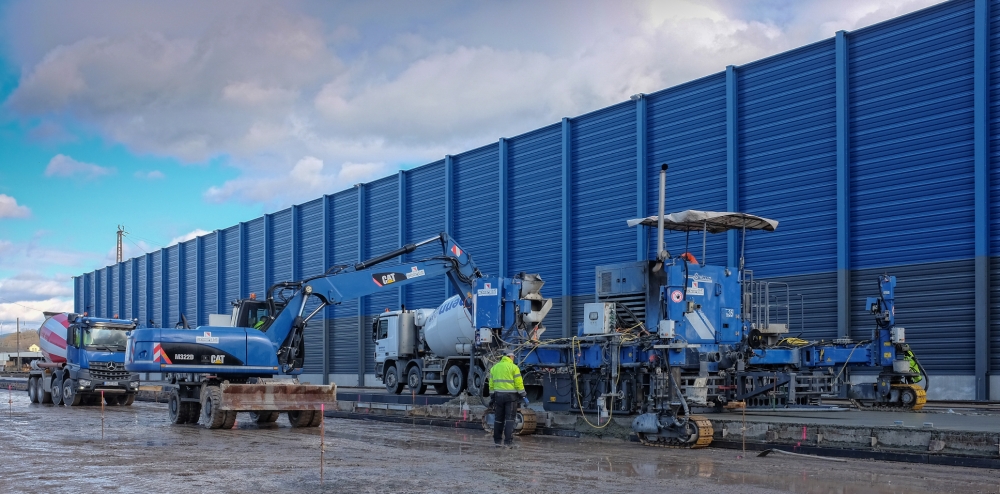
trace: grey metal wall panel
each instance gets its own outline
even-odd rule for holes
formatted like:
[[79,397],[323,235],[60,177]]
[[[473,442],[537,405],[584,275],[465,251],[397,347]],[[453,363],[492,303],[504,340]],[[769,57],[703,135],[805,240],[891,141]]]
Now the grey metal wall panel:
[[[571,122],[571,228],[573,241],[570,247],[572,272],[571,289],[573,295],[593,298],[594,291],[594,266],[635,260],[635,230],[627,227],[626,220],[634,218],[636,211],[636,124],[634,103],[626,102],[579,117]],[[575,300],[572,309],[572,328],[576,327],[582,316],[583,299]]]
[[[663,163],[669,164],[665,206],[666,212],[692,209],[726,211],[726,103],[725,74],[717,74],[655,93],[647,96],[647,192],[647,210],[651,215],[658,212],[659,171]],[[708,239],[707,252],[708,262],[717,264],[726,263],[726,240],[724,235],[715,235]],[[685,236],[677,234],[667,235],[667,248],[673,252],[684,248]],[[651,229],[649,237],[649,257],[654,258],[656,254],[656,232]],[[701,257],[701,245],[694,249]],[[593,272],[586,273],[587,279],[592,280]]]
[[264,221],[262,217],[247,222],[246,227],[246,249],[247,261],[244,266],[247,274],[247,279],[246,288],[249,293],[255,293],[259,296],[263,297],[265,293],[266,289],[264,281],[264,244],[265,240]]
[[152,306],[153,313],[148,315],[148,319],[153,321],[152,327],[167,327],[167,322],[162,320],[162,308],[164,303],[170,303],[162,289],[163,263],[161,262],[163,257],[162,252],[159,250],[152,253],[152,292],[151,296],[153,301]]
[[218,275],[218,243],[220,234],[217,230],[204,236],[202,242],[202,273],[198,296],[200,303],[197,321],[197,325],[207,325],[210,314],[218,313],[219,290],[221,285]]
[[864,309],[866,297],[878,295],[877,275],[887,273],[897,277],[895,322],[906,329],[906,340],[933,378],[933,373],[970,374],[974,371],[974,297],[969,295],[974,283],[974,259],[901,266],[894,266],[890,269],[880,268],[853,271],[851,289],[851,336],[857,340],[870,340],[875,325],[872,316]]
[[851,266],[857,268],[908,264],[973,256],[974,220],[972,121],[973,115],[973,2],[950,2],[852,34],[850,40],[851,189]]
[[124,310],[121,317],[131,319],[137,317],[133,303],[133,295],[135,287],[132,281],[133,279],[132,261],[125,261],[122,266],[122,278],[120,283],[123,283],[123,292],[124,296],[123,305]]
[[291,209],[286,209],[273,214],[271,218],[271,232],[269,232],[270,251],[272,256],[271,269],[269,276],[270,283],[293,281],[292,272],[292,215]]
[[[367,215],[364,222],[368,230],[363,233],[364,243],[363,255],[367,258],[394,250],[398,247],[399,240],[398,215],[398,175],[393,175],[367,184],[365,211]],[[369,326],[372,318],[386,309],[395,310],[399,309],[398,290],[388,290],[364,298],[364,312],[366,316],[365,329]],[[374,373],[374,343],[369,337],[365,337],[365,368],[367,373]],[[399,264],[398,258],[385,262],[386,267]]]
[[184,285],[183,298],[181,312],[185,317],[191,327],[197,326],[199,316],[197,312],[198,292],[198,283],[197,274],[198,265],[196,240],[193,239],[183,243],[183,253],[180,271],[184,277]]
[[452,232],[458,243],[468,252],[472,253],[473,258],[480,270],[485,274],[498,275],[499,259],[498,242],[499,216],[498,212],[499,198],[498,178],[499,174],[497,144],[491,144],[453,157],[454,175],[454,223]]
[[[444,231],[444,161],[439,161],[408,171],[406,176],[405,207],[406,212],[404,237],[408,243],[424,240]],[[437,308],[443,301],[441,284],[431,281],[410,285],[404,288],[407,307],[415,309],[420,308]],[[420,255],[440,250],[439,244],[422,247],[420,251],[409,255],[408,258],[419,259],[425,257]],[[473,252],[477,264],[479,260],[478,253]]]
[[180,320],[180,312],[182,301],[180,298],[179,281],[179,270],[183,269],[180,264],[179,248],[176,244],[166,249],[167,254],[163,268],[162,275],[166,277],[168,293],[166,299],[168,319],[163,322],[163,327],[174,327]]
[[[238,225],[222,230],[220,239],[223,243],[222,250],[224,259],[220,261],[222,264],[221,274],[224,285],[222,289],[224,304],[237,300],[243,296],[240,285],[240,230]],[[231,308],[227,305],[223,306],[224,311],[228,312]]]
[[[813,273],[803,275],[762,278],[754,278],[758,281],[771,282],[770,292],[776,296],[774,301],[789,305],[787,312],[783,312],[778,322],[786,322],[786,313],[789,326],[788,336],[814,340],[822,339],[831,340],[837,337],[837,271]],[[756,265],[747,265],[748,269],[754,269]],[[784,282],[788,287],[780,285]]]
[[[358,194],[356,190],[347,190],[330,196],[329,202],[330,228],[328,232],[329,257],[335,265],[348,265],[359,261],[357,254],[358,250]],[[357,315],[359,301],[349,300],[330,309],[326,317],[331,319],[331,330],[329,355],[333,356],[330,365],[331,373],[356,373],[359,365],[358,344],[359,327]]]
[[137,264],[137,284],[136,289],[138,292],[138,306],[136,309],[136,316],[139,320],[141,326],[146,327],[150,326],[149,321],[151,317],[147,309],[147,300],[149,295],[147,285],[148,278],[147,273],[146,261],[149,254],[138,257]]
[[[989,108],[990,163],[1000,162],[1000,121],[1000,1],[990,0],[990,42],[989,59],[990,77]],[[990,371],[1000,373],[1000,258],[991,257],[990,262]],[[1000,253],[1000,167],[990,166],[989,171],[990,185],[989,189],[990,203],[989,213],[990,223],[990,245],[989,249],[991,253]]]
[[553,307],[543,323],[550,329],[542,336],[550,338],[562,336],[562,299],[558,295],[562,293],[562,247],[561,194],[562,139],[561,126],[557,124],[515,137],[508,140],[508,223],[508,272],[499,274],[509,276],[519,272],[538,273],[545,282],[542,293],[553,299]]
[[749,232],[746,247],[746,262],[754,266],[755,275],[762,277],[788,276],[793,274],[836,271],[837,215],[835,57],[833,40],[828,40],[739,68],[738,89],[739,192],[740,210],[780,220],[778,231],[764,234]]
[[[324,231],[323,216],[323,198],[301,205],[296,211],[299,228],[299,236],[296,243],[296,251],[294,255],[297,270],[300,276],[304,278],[318,275],[324,272],[322,247]],[[325,311],[321,311],[308,324],[304,333],[305,341],[305,352],[304,372],[310,374],[321,374],[323,369],[323,358],[324,350],[322,346],[325,323]],[[312,313],[319,304],[313,296],[306,308],[306,314]]]

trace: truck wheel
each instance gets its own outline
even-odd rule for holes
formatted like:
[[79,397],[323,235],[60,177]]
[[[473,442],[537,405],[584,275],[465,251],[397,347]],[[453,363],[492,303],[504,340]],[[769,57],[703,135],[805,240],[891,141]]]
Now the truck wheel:
[[309,427],[314,415],[314,411],[308,410],[301,411],[287,411],[286,414],[292,428],[305,427]]
[[403,385],[400,381],[398,371],[396,366],[390,366],[385,371],[384,381],[387,391],[392,394],[398,394],[402,391]]
[[185,402],[181,404],[188,406],[188,419],[186,423],[191,424],[197,424],[199,421],[201,413],[201,404],[197,402]]
[[32,377],[29,377],[28,382],[27,393],[28,391],[29,399],[30,403],[38,403],[36,388],[36,378]]
[[453,365],[446,371],[446,379],[447,391],[453,396],[459,396],[465,388],[466,381],[465,372],[459,365]]
[[468,384],[470,395],[483,397],[489,395],[488,386],[489,388],[485,370],[477,366],[472,370],[472,380]]
[[36,389],[36,398],[38,403],[45,404],[52,404],[52,400],[51,393],[44,390],[44,384],[41,376],[35,379]]
[[62,405],[63,401],[62,394],[63,390],[62,388],[63,380],[61,374],[54,377],[52,381],[52,390],[51,395],[52,403],[57,406]]
[[259,425],[267,425],[275,422],[279,416],[279,412],[271,411],[261,411],[257,412],[251,412],[250,415],[252,420]]
[[188,416],[189,408],[185,403],[181,402],[177,391],[175,388],[171,393],[168,399],[168,417],[171,423],[176,424],[186,424],[189,418]]
[[227,415],[227,412],[219,408],[221,401],[221,389],[217,386],[207,386],[202,393],[201,398],[201,422],[204,427],[210,429],[217,429],[222,427]]
[[230,410],[225,412],[226,415],[221,428],[226,429],[232,429],[235,425],[238,412],[234,410]]
[[409,371],[407,377],[407,384],[411,391],[421,395],[425,393],[428,385],[422,383],[422,374],[418,366],[414,365]]
[[123,397],[121,405],[124,406],[130,406],[134,403],[136,394],[132,393],[128,393],[130,394],[127,394]]
[[82,396],[76,389],[77,381],[72,379],[68,379],[63,381],[63,391],[62,395],[63,401],[66,406],[79,406],[81,403]]
[[319,427],[325,417],[321,411],[315,411],[312,419],[310,422],[309,427]]
[[448,395],[448,391],[447,386],[445,383],[437,383],[432,385],[436,393],[441,396]]

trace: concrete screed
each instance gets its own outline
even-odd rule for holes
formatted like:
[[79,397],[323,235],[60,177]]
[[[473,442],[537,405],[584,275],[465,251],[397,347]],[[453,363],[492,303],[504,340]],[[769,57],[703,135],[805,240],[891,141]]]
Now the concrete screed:
[[275,426],[260,430],[241,413],[235,430],[214,430],[168,424],[163,403],[136,402],[131,408],[106,408],[102,440],[100,406],[77,409],[30,404],[24,391],[0,398],[0,444],[0,492],[132,492],[166,488],[173,492],[463,492],[487,493],[498,492],[578,493],[583,492],[699,492],[744,493],[798,492],[819,493],[870,492],[877,493],[998,492],[999,471],[991,470],[851,460],[844,462],[795,457],[757,457],[754,453],[710,448],[696,451],[646,448],[616,439],[519,437],[517,450],[495,449],[485,434],[478,431],[329,418],[325,425],[325,454],[320,451],[320,429],[291,429],[283,417]]

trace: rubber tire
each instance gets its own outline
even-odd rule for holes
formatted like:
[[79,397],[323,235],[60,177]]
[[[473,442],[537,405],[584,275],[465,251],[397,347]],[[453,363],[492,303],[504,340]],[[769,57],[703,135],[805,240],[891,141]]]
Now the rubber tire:
[[221,428],[224,429],[231,429],[235,426],[238,412],[234,410],[225,411],[225,418],[223,424]]
[[400,381],[397,367],[394,365],[389,367],[385,370],[384,381],[387,391],[391,394],[400,394],[403,388],[403,383]]
[[82,398],[81,394],[75,389],[77,384],[76,380],[71,379],[63,381],[63,397],[64,405],[69,406],[80,406]]
[[415,365],[410,368],[407,374],[407,386],[411,391],[419,395],[421,395],[425,393],[427,389],[427,385],[422,382],[422,374],[417,366]]
[[179,392],[175,389],[170,392],[167,405],[168,411],[168,418],[172,424],[185,424],[188,422],[189,418],[188,414],[190,410],[186,403],[180,401]]
[[88,400],[87,405],[90,406],[99,406],[101,403],[101,396],[96,394],[88,397]]
[[465,390],[466,384],[466,372],[458,365],[452,365],[447,369],[446,378],[447,391],[453,396],[458,396]]
[[36,378],[36,387],[37,399],[39,403],[44,404],[52,404],[51,392],[46,392],[43,385],[42,378]]
[[31,376],[28,381],[28,385],[27,390],[29,397],[30,403],[38,403],[36,388],[37,384],[36,385],[37,378]]
[[320,411],[316,410],[318,411],[314,411],[313,417],[309,424],[309,427],[319,427],[324,419],[324,414]]
[[105,393],[104,396],[104,401],[107,406],[121,406],[124,397],[120,395],[115,394],[111,394]]
[[312,421],[315,412],[310,410],[303,410],[301,411],[298,410],[294,411],[285,411],[290,424],[292,428],[305,427],[309,427]]
[[437,394],[442,396],[449,395],[449,394],[446,383],[435,383],[437,384],[433,384],[433,388]]
[[216,429],[221,428],[226,420],[228,414],[224,410],[220,410],[218,407],[221,402],[221,389],[217,386],[206,386],[202,392],[201,397],[201,422],[202,426],[208,429]]
[[275,411],[260,411],[258,412],[250,412],[251,420],[260,425],[267,425],[275,422],[279,418],[280,413]]
[[[489,387],[485,369],[476,366],[473,371],[473,382],[467,383],[471,395],[477,395],[477,390],[480,397],[484,397],[489,395]],[[476,384],[478,382],[481,388],[477,389]]]
[[188,424],[198,424],[200,419],[201,409],[201,404],[198,402],[186,402],[188,409]]
[[53,405],[59,406],[63,404],[62,395],[62,390],[63,378],[61,374],[60,375],[53,377],[51,397]]
[[121,406],[130,406],[134,403],[136,395],[134,393],[130,393],[125,395],[121,401]]

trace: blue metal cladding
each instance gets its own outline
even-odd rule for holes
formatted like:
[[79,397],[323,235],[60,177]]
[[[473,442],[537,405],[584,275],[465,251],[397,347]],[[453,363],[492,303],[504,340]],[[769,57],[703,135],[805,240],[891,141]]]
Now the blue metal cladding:
[[498,209],[499,202],[497,185],[499,176],[498,155],[498,145],[494,143],[453,157],[454,175],[454,221],[452,235],[465,250],[472,253],[474,261],[483,273],[501,275],[497,272],[499,267],[498,231],[500,227]]
[[110,284],[110,293],[111,303],[109,307],[109,313],[113,316],[120,312],[120,295],[121,265],[120,263],[108,268],[108,271],[111,277]]
[[[357,200],[358,194],[356,189],[350,189],[330,196],[329,205],[330,230],[327,232],[328,238],[329,257],[334,265],[348,265],[358,262],[358,207]],[[358,344],[359,332],[357,313],[359,301],[350,299],[330,309],[330,329],[331,333],[329,354],[332,358],[330,369],[331,373],[348,374],[356,374],[359,366]]]
[[218,305],[220,284],[218,276],[218,240],[220,235],[218,231],[207,234],[202,238],[201,267],[201,282],[198,293],[199,309],[197,320],[197,325],[207,325],[210,314],[220,313]]
[[[973,2],[952,2],[850,34],[849,41],[851,147],[851,267],[857,270],[890,268],[895,275],[921,264],[911,283],[897,285],[897,293],[909,298],[926,297],[913,311],[925,310],[926,317],[908,325],[907,340],[932,372],[966,371],[974,361],[975,326],[971,308],[974,298],[973,268],[966,273],[927,269],[924,263],[971,258],[974,254],[973,41]],[[968,321],[950,309],[947,314],[926,309],[936,306],[956,309],[966,304],[970,306]],[[934,353],[948,357],[931,360],[922,356]],[[943,326],[947,328],[947,342],[941,340]]]
[[223,300],[224,304],[223,311],[229,311],[228,303],[239,299],[243,296],[241,292],[240,267],[241,262],[240,255],[240,247],[241,243],[240,234],[240,227],[238,225],[222,230],[220,239],[223,243],[222,250],[224,258],[222,262],[221,276]]
[[572,306],[572,327],[576,327],[582,316],[582,304],[592,300],[595,289],[594,269],[596,265],[633,261],[635,257],[635,233],[625,222],[635,216],[637,199],[635,180],[636,143],[635,106],[633,102],[626,102],[573,119],[571,126],[571,228],[573,241],[569,248],[573,275],[571,282]]
[[552,328],[543,334],[543,338],[561,337],[562,301],[558,295],[562,292],[562,262],[561,217],[553,212],[561,210],[561,196],[557,191],[561,190],[562,137],[560,124],[555,124],[507,140],[508,169],[508,272],[499,275],[509,276],[519,272],[538,273],[546,283],[542,292],[553,299],[553,308],[546,318],[546,326]]
[[[399,236],[397,210],[398,212],[398,174],[375,181],[367,185],[365,212],[367,216],[364,222],[368,230],[363,233],[363,253],[367,258],[397,249]],[[365,329],[370,326],[371,318],[386,309],[395,310],[399,309],[398,293],[395,289],[364,298]],[[374,373],[374,342],[369,338],[363,338],[365,345],[365,373]],[[399,263],[398,259],[385,262],[389,266]]]
[[163,267],[162,276],[166,277],[167,288],[168,292],[166,303],[167,311],[167,320],[163,322],[162,327],[173,327],[176,323],[180,322],[180,306],[182,302],[180,298],[179,277],[179,273],[181,268],[180,264],[179,246],[176,244],[166,248],[166,259]]
[[95,308],[96,306],[95,314],[99,317],[106,317],[107,294],[106,289],[107,283],[106,268],[103,268],[97,271],[97,275],[95,281],[96,285]]
[[85,274],[74,278],[74,311],[82,314],[85,303],[84,298],[84,286]]
[[[444,164],[442,160],[406,172],[405,188],[406,210],[404,237],[407,243],[417,242],[440,234],[444,228]],[[404,287],[407,307],[415,309],[420,308],[436,308],[443,302],[442,291],[439,283],[429,281],[414,284]],[[422,247],[422,252],[428,253],[435,249],[440,250],[439,244]],[[424,257],[418,252],[408,256],[417,259]],[[478,253],[475,260],[478,264]]]
[[273,214],[271,218],[271,231],[267,237],[270,244],[271,261],[270,272],[268,278],[271,284],[279,282],[293,281],[292,270],[292,218],[291,209],[286,209]]
[[133,296],[135,288],[133,281],[132,261],[125,261],[122,265],[122,277],[120,283],[122,284],[124,300],[122,305],[123,309],[121,317],[130,319],[137,317],[135,313],[135,308],[133,305]]
[[246,269],[247,277],[246,288],[249,293],[255,293],[259,296],[263,297],[266,290],[264,276],[264,243],[265,239],[264,222],[264,218],[257,218],[246,223],[246,247],[245,252],[247,256],[247,260],[243,267]]
[[147,282],[149,277],[147,271],[147,260],[149,253],[138,258],[137,267],[137,284],[136,289],[138,293],[138,305],[136,308],[134,317],[138,318],[141,326],[148,327],[150,316],[147,309],[147,302],[149,295],[149,291],[147,287]]
[[[323,199],[319,198],[302,205],[292,213],[298,215],[297,221],[299,226],[298,237],[295,242],[296,250],[293,254],[296,264],[296,270],[302,278],[319,275],[324,271],[322,250],[324,230],[323,217]],[[304,372],[310,374],[321,374],[323,369],[323,332],[326,324],[324,311],[320,311],[309,323],[304,333],[305,353]],[[319,304],[313,297],[306,308],[306,313],[311,314]]]
[[161,262],[163,257],[163,251],[159,250],[150,254],[152,259],[152,314],[148,314],[148,318],[153,321],[152,327],[167,327],[167,322],[162,320],[162,308],[164,304],[169,302],[162,289],[163,263]]
[[[1000,134],[1000,0],[990,0],[989,77],[989,124],[990,146],[988,159],[990,163],[1000,162],[1000,142],[997,138]],[[991,302],[989,315],[990,327],[990,371],[1000,372],[1000,302],[1000,259],[991,256],[990,265],[990,298]],[[989,252],[994,253],[1000,252],[1000,167],[989,166],[990,222],[990,241]]]
[[[657,215],[659,195],[659,175],[662,163],[668,164],[665,212],[695,209],[714,211],[726,211],[726,106],[725,73],[707,77],[655,93],[647,96],[647,211]],[[726,236],[712,234],[707,241],[707,262],[721,264],[726,260]],[[665,234],[667,248],[673,253],[683,248],[686,240],[684,234]],[[654,230],[649,233],[649,258],[655,258],[657,240]],[[701,238],[692,237],[693,248],[701,263]],[[592,272],[587,274],[587,279],[593,281]]]
[[198,323],[199,316],[197,312],[199,285],[197,277],[198,271],[198,254],[196,245],[197,241],[193,239],[183,243],[183,257],[180,272],[183,277],[183,284],[184,288],[183,293],[182,313],[185,317],[191,327],[195,327]]

